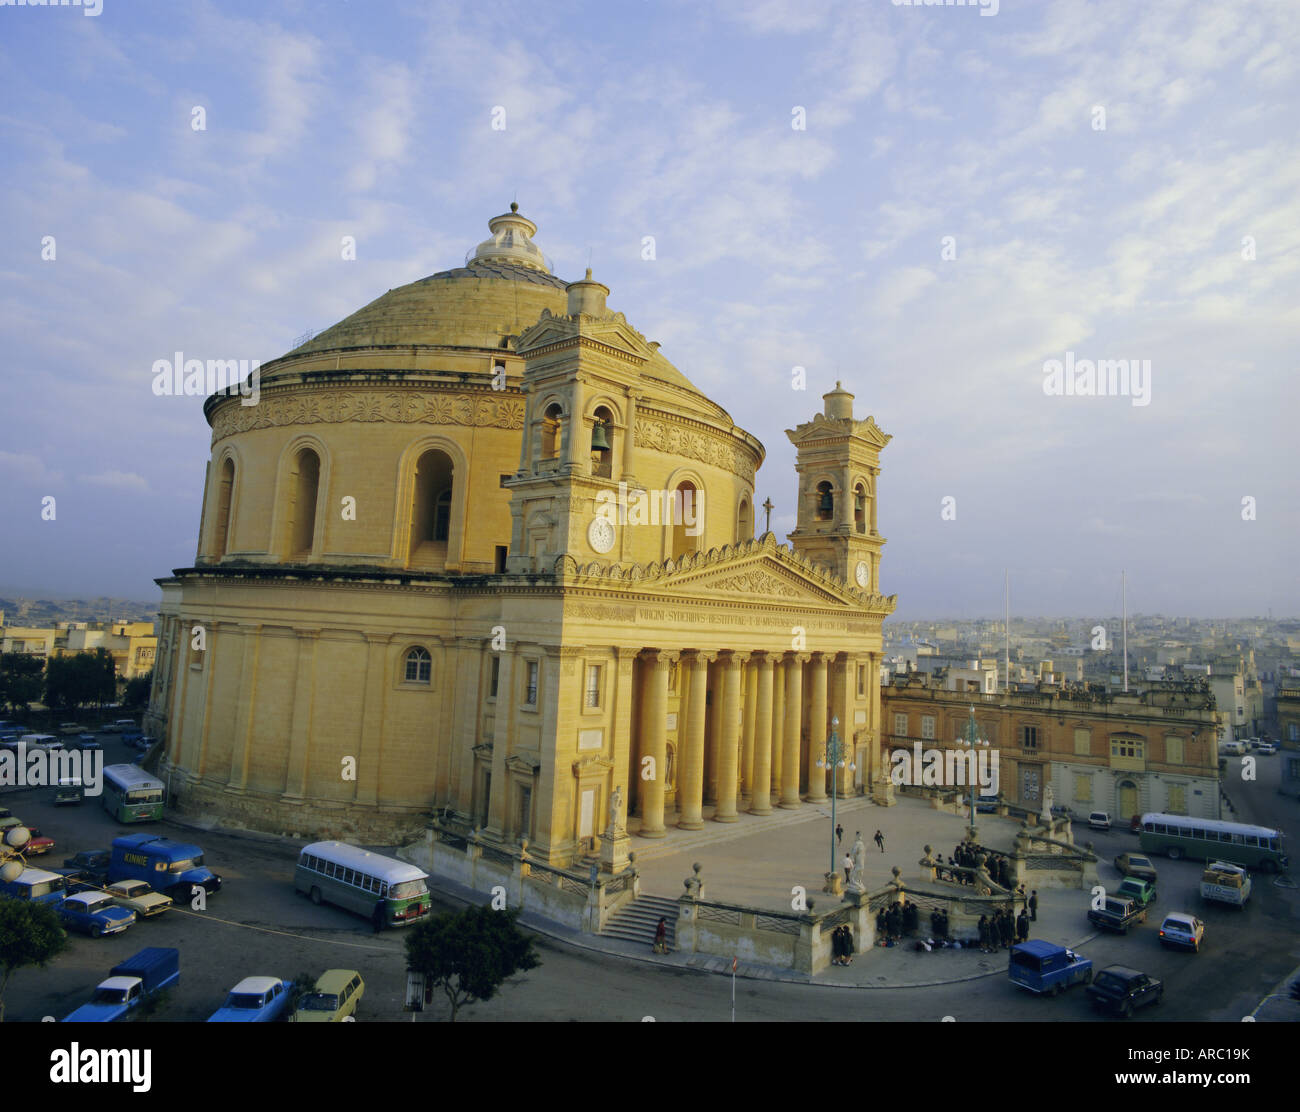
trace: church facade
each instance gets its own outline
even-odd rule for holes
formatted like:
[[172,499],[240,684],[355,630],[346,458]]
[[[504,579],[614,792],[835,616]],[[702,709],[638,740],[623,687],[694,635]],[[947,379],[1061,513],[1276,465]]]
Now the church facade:
[[879,765],[881,624],[896,602],[878,592],[882,545],[875,521],[880,452],[890,440],[837,383],[821,410],[787,433],[797,449],[798,516],[788,547],[755,533],[755,477],[765,450],[606,302],[610,290],[592,279],[561,281],[532,241],[537,228],[511,206],[463,266],[393,290],[262,369],[258,404],[216,394],[204,406],[213,440],[195,564],[162,579],[162,630],[146,728],[166,740],[160,766],[180,812],[271,832],[390,845],[420,835],[431,811],[450,812],[503,848],[527,840],[530,856],[563,866],[590,854],[617,806],[633,839],[827,799],[826,742],[832,729],[848,750],[839,790],[857,793],[883,783]]

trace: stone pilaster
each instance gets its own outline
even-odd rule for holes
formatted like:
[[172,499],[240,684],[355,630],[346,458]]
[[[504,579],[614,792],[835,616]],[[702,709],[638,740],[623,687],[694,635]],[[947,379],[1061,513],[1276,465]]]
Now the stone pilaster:
[[783,762],[782,783],[779,806],[785,809],[794,809],[800,807],[800,761],[802,710],[803,706],[802,693],[803,666],[810,658],[808,653],[792,653],[786,659],[783,742]]

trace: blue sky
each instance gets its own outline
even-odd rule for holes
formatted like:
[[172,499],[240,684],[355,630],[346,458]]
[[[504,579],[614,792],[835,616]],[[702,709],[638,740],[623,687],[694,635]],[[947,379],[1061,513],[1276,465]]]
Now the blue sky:
[[[561,276],[580,278],[589,256],[615,307],[768,449],[756,496],[773,499],[778,536],[793,528],[793,454],[783,431],[810,417],[839,378],[894,439],[881,458],[882,585],[906,617],[1000,612],[1003,568],[1010,567],[1018,613],[1113,614],[1123,567],[1133,610],[1201,615],[1300,613],[1295,442],[1300,325],[1300,8],[1289,2],[1109,4],[1002,1],[991,18],[976,8],[787,0],[729,3],[621,0],[611,4],[106,1],[95,18],[78,8],[0,7],[0,330],[9,363],[0,418],[0,585],[34,591],[155,598],[152,578],[193,562],[209,436],[199,399],[153,396],[151,364],[180,350],[193,357],[269,360],[390,288],[458,264],[515,196]],[[1071,358],[1150,360],[1150,399],[1046,395],[1044,363]],[[340,259],[341,236],[356,237],[357,260]],[[807,368],[807,392],[791,390],[792,367]],[[44,496],[57,498],[56,520],[41,520]],[[55,236],[55,260],[41,260],[43,237]],[[190,127],[195,105],[206,110],[206,131]],[[643,236],[655,236],[655,259],[642,259]]]

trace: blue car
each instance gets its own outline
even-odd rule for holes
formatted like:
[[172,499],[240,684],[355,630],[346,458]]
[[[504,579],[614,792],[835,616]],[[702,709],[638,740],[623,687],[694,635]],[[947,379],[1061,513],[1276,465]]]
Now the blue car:
[[230,991],[224,1005],[209,1017],[208,1022],[270,1022],[279,1019],[287,1012],[290,996],[288,985],[280,978],[265,976],[254,976],[243,979]]
[[87,891],[66,897],[56,905],[56,911],[65,926],[83,931],[95,937],[122,932],[136,921],[136,912],[115,905],[108,894],[96,891]]

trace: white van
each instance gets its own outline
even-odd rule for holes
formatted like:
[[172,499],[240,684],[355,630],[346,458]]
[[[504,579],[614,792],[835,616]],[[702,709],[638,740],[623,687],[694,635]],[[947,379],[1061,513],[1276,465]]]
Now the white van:
[[1098,811],[1092,811],[1088,817],[1088,824],[1091,829],[1109,831],[1110,827],[1110,821],[1108,812]]
[[1220,743],[1219,750],[1220,755],[1243,755],[1246,751],[1246,746],[1244,742],[1240,740],[1231,740]]

